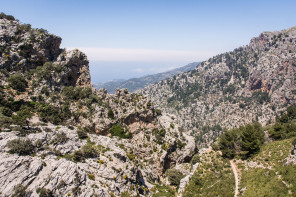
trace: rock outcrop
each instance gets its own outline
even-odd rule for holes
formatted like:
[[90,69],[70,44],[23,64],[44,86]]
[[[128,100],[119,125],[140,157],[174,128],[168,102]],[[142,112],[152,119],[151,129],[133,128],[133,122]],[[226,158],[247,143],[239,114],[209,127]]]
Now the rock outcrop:
[[1,197],[14,195],[29,196],[49,195],[54,196],[119,196],[124,192],[133,195],[151,195],[151,188],[164,179],[166,170],[175,165],[188,162],[197,151],[194,139],[186,130],[181,130],[173,117],[156,113],[153,104],[148,98],[141,95],[128,93],[127,89],[117,90],[114,95],[107,94],[106,89],[97,90],[93,88],[90,79],[88,60],[85,54],[77,49],[70,51],[60,48],[61,38],[48,33],[42,29],[33,29],[28,25],[0,16],[0,39],[1,44],[0,63],[0,184]]
[[214,138],[222,132],[222,128],[231,128],[257,121],[264,125],[275,121],[276,117],[285,110],[288,105],[295,104],[296,94],[295,78],[296,68],[296,27],[277,32],[265,32],[261,34],[257,38],[253,38],[248,46],[240,47],[232,51],[215,56],[206,61],[202,62],[195,70],[187,72],[147,87],[140,91],[138,91],[148,96],[155,105],[157,107],[168,113],[175,114],[180,125],[189,130],[193,130],[200,144],[206,145],[211,143]]

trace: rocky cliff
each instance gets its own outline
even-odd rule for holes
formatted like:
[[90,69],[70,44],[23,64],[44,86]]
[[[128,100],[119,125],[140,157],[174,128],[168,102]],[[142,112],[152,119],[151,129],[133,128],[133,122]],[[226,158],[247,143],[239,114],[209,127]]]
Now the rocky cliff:
[[288,105],[295,103],[296,95],[295,77],[296,73],[296,27],[284,30],[272,32],[265,32],[259,35],[259,37],[253,38],[248,46],[240,47],[232,51],[215,56],[204,62],[194,70],[160,82],[154,85],[149,86],[140,92],[149,97],[156,106],[169,113],[174,114],[178,114],[177,118],[177,122],[185,128],[193,130],[192,135],[195,135],[198,141],[203,143],[208,144],[218,135],[222,132],[222,128],[231,128],[255,121],[258,121],[264,125],[275,121],[276,117],[284,111]]
[[115,95],[108,95],[105,89],[97,90],[91,86],[87,56],[77,49],[70,51],[60,48],[61,38],[51,34],[42,29],[33,29],[29,25],[23,24],[11,17],[1,14],[0,19],[0,40],[1,44],[0,57],[0,159],[0,196],[119,196],[124,193],[135,195],[151,195],[157,191],[155,185],[164,181],[166,170],[176,165],[182,165],[189,162],[197,151],[194,139],[188,132],[179,130],[174,116],[169,116],[154,109],[153,104],[147,97],[130,93],[125,89],[116,91]]

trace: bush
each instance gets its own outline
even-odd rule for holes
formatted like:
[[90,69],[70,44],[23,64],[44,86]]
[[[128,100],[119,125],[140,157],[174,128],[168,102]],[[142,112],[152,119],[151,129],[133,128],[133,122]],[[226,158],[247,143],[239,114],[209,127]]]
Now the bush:
[[59,133],[57,133],[55,138],[52,143],[55,145],[61,144],[65,144],[68,140],[69,139],[65,133],[63,132]]
[[11,15],[6,15],[5,13],[1,12],[0,15],[0,19],[14,20],[16,19]]
[[13,123],[12,119],[8,117],[3,115],[0,113],[0,128],[7,128]]
[[157,129],[153,129],[152,132],[152,133],[155,137],[156,139],[156,143],[158,144],[162,144],[163,142],[163,138],[165,137],[166,133],[165,129],[160,129],[162,130]]
[[162,113],[163,112],[159,109],[155,109],[155,112],[157,116],[161,115]]
[[42,188],[37,188],[36,191],[39,195],[39,197],[53,197],[54,196],[52,191],[48,190],[50,189]]
[[183,144],[181,140],[177,139],[177,146],[180,150],[181,149],[186,146],[186,145],[185,141]]
[[79,139],[84,139],[88,138],[88,136],[84,129],[78,128],[77,130],[77,134]]
[[7,147],[10,149],[9,152],[9,153],[13,154],[16,153],[20,155],[28,155],[32,153],[33,153],[35,147],[34,146],[30,139],[23,140],[21,139],[14,139],[16,140],[12,140],[7,143]]
[[14,121],[14,123],[22,126],[26,125],[26,119],[31,117],[32,115],[32,109],[29,107],[25,105],[22,105],[17,113],[17,115],[13,115],[12,118]]
[[194,155],[191,161],[192,165],[196,164],[196,163],[200,162],[200,157],[198,153]]
[[24,92],[28,86],[27,82],[24,77],[24,76],[18,73],[14,75],[13,75],[8,78],[9,85],[14,89],[21,92]]
[[68,115],[63,113],[60,109],[54,106],[50,105],[40,105],[38,109],[39,115],[42,121],[48,122],[48,121],[52,123],[57,125],[63,121],[65,117],[68,117]]
[[131,138],[132,136],[132,134],[123,128],[121,124],[119,123],[115,124],[117,125],[113,125],[111,129],[109,129],[109,133],[110,132],[112,136],[117,136],[121,138]]
[[291,105],[293,106],[289,106],[287,109],[287,114],[289,118],[294,119],[296,118],[296,105]]
[[75,100],[79,100],[87,98],[90,98],[92,96],[92,92],[91,88],[86,88],[78,87],[68,86],[63,88],[63,95],[68,99]]
[[73,160],[76,162],[83,162],[86,160],[84,159],[91,158],[95,158],[99,156],[99,154],[97,150],[91,145],[85,145],[85,146],[81,148],[83,149],[74,152],[73,156]]
[[108,116],[110,119],[114,119],[115,117],[114,118],[114,113],[111,108],[108,110]]
[[168,169],[166,172],[166,176],[167,176],[169,181],[171,185],[178,186],[179,186],[180,182],[180,181],[184,176],[179,170],[173,169]]
[[2,110],[2,114],[6,116],[11,117],[13,112],[10,108],[6,107],[3,107]]
[[88,174],[88,177],[89,179],[94,181],[95,180],[95,176],[92,174]]
[[272,128],[271,127],[270,136],[274,139],[282,139],[286,136],[285,135],[284,129],[281,123],[277,122],[276,122]]
[[20,184],[19,184],[15,186],[13,190],[15,192],[10,196],[13,197],[25,197],[30,195],[28,194],[30,193],[26,192],[26,189],[27,187]]

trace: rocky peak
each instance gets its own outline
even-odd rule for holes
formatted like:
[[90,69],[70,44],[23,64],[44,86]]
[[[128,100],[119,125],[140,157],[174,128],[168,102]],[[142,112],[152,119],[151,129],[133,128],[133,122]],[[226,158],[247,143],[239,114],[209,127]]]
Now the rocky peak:
[[30,25],[26,24],[22,24],[15,20],[0,19],[0,27],[1,25],[0,34],[1,49],[0,51],[1,61],[0,63],[1,67],[12,71],[16,71],[20,70],[25,71],[36,67],[42,65],[46,62],[50,61],[54,61],[61,52],[60,47],[61,42],[61,38],[57,36],[50,34],[46,31],[42,29],[33,29]]
[[223,127],[230,128],[253,122],[257,120],[264,125],[275,121],[276,116],[286,109],[287,106],[295,103],[296,99],[295,79],[296,67],[296,52],[295,48],[296,38],[296,27],[284,30],[272,32],[265,32],[261,34],[256,38],[252,38],[249,45],[237,48],[230,52],[223,53],[213,57],[208,60],[203,62],[194,70],[160,82],[145,88],[140,92],[149,97],[156,106],[166,112],[171,113],[176,115],[179,124],[188,129],[192,129],[198,140],[209,144],[211,140],[221,133]]
[[3,158],[0,163],[1,168],[0,177],[0,195],[36,196],[40,195],[55,196],[119,196],[124,193],[129,193],[134,196],[147,195],[158,192],[154,185],[164,180],[166,170],[176,165],[181,165],[185,162],[189,162],[197,151],[194,138],[185,130],[181,130],[174,118],[156,112],[150,99],[142,95],[129,93],[127,89],[117,90],[115,94],[108,94],[105,89],[97,90],[91,86],[88,62],[85,54],[77,49],[69,51],[59,48],[62,39],[41,29],[34,29],[13,19],[7,19],[0,14],[1,29],[0,89],[0,157]]

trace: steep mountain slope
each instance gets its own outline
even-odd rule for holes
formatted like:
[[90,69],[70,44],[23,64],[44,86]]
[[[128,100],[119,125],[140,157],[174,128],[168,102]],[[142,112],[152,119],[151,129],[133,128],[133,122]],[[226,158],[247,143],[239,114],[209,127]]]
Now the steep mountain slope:
[[251,40],[248,46],[240,47],[231,52],[227,52],[213,57],[206,61],[201,63],[196,69],[147,87],[139,92],[149,97],[156,106],[169,113],[173,114],[177,114],[178,121],[184,128],[193,130],[192,134],[197,135],[197,141],[208,143],[220,133],[223,127],[230,128],[235,127],[258,120],[262,124],[273,122],[280,113],[285,110],[287,105],[295,103],[296,93],[295,79],[296,71],[296,27],[284,30],[272,32],[264,32],[258,37]]
[[[288,107],[287,111],[281,116],[275,124],[270,125],[263,127],[257,122],[249,124],[233,129],[225,131],[211,147],[200,151],[199,157],[194,157],[191,162],[192,164],[191,173],[181,180],[179,192],[179,196],[205,196],[244,196],[248,197],[259,196],[295,196],[296,179],[295,181],[296,165],[296,104]],[[193,161],[197,161],[196,165]]]
[[10,16],[0,13],[0,40],[1,44],[0,57],[0,167],[0,188],[1,196],[106,196],[119,196],[124,193],[129,193],[135,195],[150,195],[151,188],[165,178],[165,171],[175,164],[181,165],[185,162],[189,162],[197,150],[194,139],[187,131],[180,132],[172,116],[158,114],[149,99],[140,95],[130,93],[126,90],[117,90],[114,95],[110,95],[102,88],[99,92],[91,86],[87,56],[77,49],[69,51],[59,48],[62,39],[41,29],[33,29],[28,25],[22,24]]
[[187,72],[196,68],[199,64],[198,62],[194,62],[185,66],[169,71],[161,73],[146,76],[138,78],[134,78],[126,80],[113,81],[100,84],[96,84],[94,85],[97,89],[104,88],[109,92],[107,93],[115,93],[116,89],[120,89],[125,88],[132,92],[137,91],[135,90],[141,89],[150,84],[153,84],[160,81],[174,76],[182,72]]

